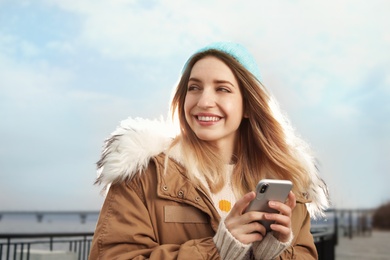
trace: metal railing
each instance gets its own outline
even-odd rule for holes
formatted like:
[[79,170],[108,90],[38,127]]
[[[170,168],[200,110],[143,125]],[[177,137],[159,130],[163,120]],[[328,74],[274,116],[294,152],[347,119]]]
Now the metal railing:
[[[93,232],[73,233],[42,233],[38,234],[22,233],[18,233],[0,234],[0,260],[18,259],[22,260],[27,259],[31,259],[30,255],[38,250],[43,250],[47,252],[61,251],[65,253],[71,252],[76,260],[81,260],[88,259],[88,256],[92,242]],[[329,260],[335,259],[335,251],[338,241],[339,236],[347,236],[351,238],[355,235],[365,235],[371,233],[371,225],[369,224],[373,210],[362,210],[332,209],[327,211],[327,222],[313,223],[311,231],[320,260],[324,259]],[[82,223],[85,221],[87,215],[97,215],[98,212],[67,212],[67,214],[74,214],[79,215]],[[26,212],[23,214],[37,215],[37,221],[43,220],[39,215],[56,214],[63,215],[63,212]],[[0,212],[0,222],[2,215],[13,214],[20,214],[20,212]]]
[[[42,233],[43,234],[0,234],[0,260],[7,260],[12,259],[19,260],[29,259],[35,249],[42,249],[49,251],[61,250],[63,252],[73,252],[75,259],[82,260],[87,260],[90,250],[93,233],[50,233],[46,234]],[[335,259],[335,247],[337,244],[337,233],[329,231],[324,231],[322,232],[314,233],[313,236],[320,260],[323,259],[330,260]]]
[[47,251],[54,253],[54,252],[73,253],[74,258],[80,260],[87,260],[91,245],[93,233],[57,233],[25,234],[19,233],[21,234],[0,234],[0,260],[18,259],[22,260],[26,259],[30,259],[31,255],[39,250]]

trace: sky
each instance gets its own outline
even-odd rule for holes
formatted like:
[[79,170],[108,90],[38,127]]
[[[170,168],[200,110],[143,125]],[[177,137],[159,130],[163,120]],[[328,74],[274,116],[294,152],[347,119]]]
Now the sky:
[[196,50],[213,41],[234,41],[243,44],[255,57],[260,68],[263,83],[274,95],[298,132],[311,146],[318,161],[321,175],[328,185],[334,208],[373,208],[390,201],[390,43],[390,2],[386,0],[355,0],[305,1],[301,0],[255,1],[237,1],[227,0],[207,1],[75,0],[0,0],[0,210],[99,210],[104,198],[100,193],[101,187],[93,185],[96,175],[96,166],[104,141],[121,121],[129,117],[158,118],[167,116],[170,96],[186,60]]

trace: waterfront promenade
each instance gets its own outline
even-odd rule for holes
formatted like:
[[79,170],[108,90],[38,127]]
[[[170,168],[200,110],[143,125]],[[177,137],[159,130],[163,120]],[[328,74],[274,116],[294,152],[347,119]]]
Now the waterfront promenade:
[[390,260],[390,231],[373,231],[371,236],[367,235],[363,236],[355,236],[351,239],[343,236],[339,236],[338,244],[336,247],[336,260]]

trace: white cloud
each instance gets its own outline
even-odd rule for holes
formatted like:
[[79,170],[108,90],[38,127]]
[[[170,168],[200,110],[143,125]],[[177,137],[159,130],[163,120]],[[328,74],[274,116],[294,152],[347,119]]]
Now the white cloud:
[[16,105],[27,106],[32,104],[36,104],[45,100],[50,100],[61,97],[63,89],[73,78],[72,72],[59,68],[53,66],[44,61],[32,62],[21,62],[19,63],[5,56],[0,54],[0,75],[1,95],[7,98],[8,101],[12,102]]
[[[322,70],[327,77],[336,77],[348,86],[356,84],[365,71],[385,58],[377,50],[390,45],[385,40],[390,36],[377,26],[384,26],[376,21],[387,17],[384,6],[390,6],[388,2],[380,1],[367,2],[345,1],[309,2],[305,1],[292,2],[260,1],[247,1],[244,6],[236,1],[199,1],[193,2],[175,1],[153,2],[150,7],[142,7],[141,1],[54,1],[59,7],[82,16],[83,23],[80,38],[85,44],[112,58],[145,57],[168,56],[178,52],[191,52],[201,44],[213,40],[229,39],[242,41],[254,52],[260,62],[273,68],[278,66],[281,73],[300,82],[294,75],[304,75],[314,68]],[[282,61],[283,67],[279,65]]]
[[57,5],[67,11],[73,12],[83,17],[82,31],[80,37],[81,41],[85,44],[97,50],[104,55],[114,58],[123,58],[135,56],[140,57],[147,57],[166,56],[170,55],[179,49],[183,50],[186,46],[191,45],[195,37],[202,39],[206,38],[213,33],[208,27],[207,20],[199,19],[193,22],[188,22],[192,17],[187,17],[184,11],[196,13],[196,9],[186,5],[180,12],[177,9],[181,2],[177,2],[174,7],[156,2],[156,6],[149,8],[143,8],[141,2],[135,1],[56,1]]

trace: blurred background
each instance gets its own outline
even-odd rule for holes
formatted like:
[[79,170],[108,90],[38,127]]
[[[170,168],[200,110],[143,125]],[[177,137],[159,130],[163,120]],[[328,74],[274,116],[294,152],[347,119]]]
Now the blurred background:
[[276,97],[301,136],[310,143],[320,164],[321,177],[328,183],[333,208],[375,208],[390,201],[390,41],[389,20],[390,2],[385,0],[361,1],[208,1],[66,0],[0,0],[0,210],[99,210],[103,201],[99,188],[93,185],[96,175],[95,164],[99,157],[103,142],[122,120],[131,117],[158,118],[167,116],[170,94],[178,79],[183,65],[188,57],[197,49],[213,41],[236,41],[247,47],[255,56],[261,71],[263,82]]

